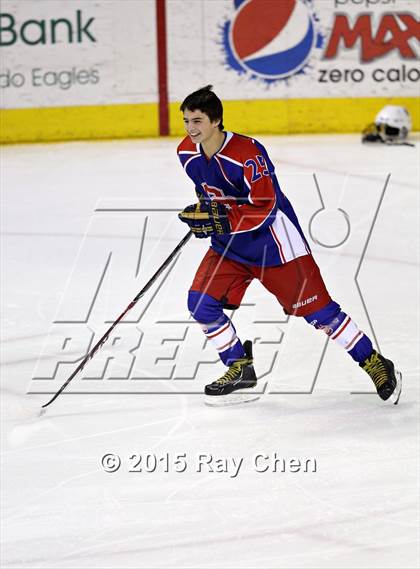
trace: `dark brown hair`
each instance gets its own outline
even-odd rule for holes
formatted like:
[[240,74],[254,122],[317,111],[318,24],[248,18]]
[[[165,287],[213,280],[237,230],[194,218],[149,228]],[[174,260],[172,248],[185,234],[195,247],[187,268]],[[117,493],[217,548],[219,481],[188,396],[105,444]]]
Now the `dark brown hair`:
[[184,112],[186,109],[192,112],[193,111],[198,110],[207,115],[212,123],[220,119],[219,130],[223,131],[224,128],[223,123],[223,109],[222,102],[212,90],[212,85],[208,85],[192,93],[185,98],[180,107],[181,112]]

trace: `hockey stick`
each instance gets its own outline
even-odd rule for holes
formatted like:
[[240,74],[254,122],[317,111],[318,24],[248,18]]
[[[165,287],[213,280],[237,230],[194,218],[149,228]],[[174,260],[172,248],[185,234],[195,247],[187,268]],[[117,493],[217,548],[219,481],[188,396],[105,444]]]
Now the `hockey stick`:
[[101,338],[84,358],[82,361],[61,387],[49,401],[42,406],[41,410],[41,414],[45,413],[45,408],[49,406],[64,390],[72,380],[84,367],[89,360],[93,358],[96,353],[107,340],[113,330],[124,317],[135,305],[138,301],[149,289],[164,270],[181,250],[188,241],[192,235],[192,231],[189,231],[157,270],[144,287],[130,303],[124,311],[114,322]]

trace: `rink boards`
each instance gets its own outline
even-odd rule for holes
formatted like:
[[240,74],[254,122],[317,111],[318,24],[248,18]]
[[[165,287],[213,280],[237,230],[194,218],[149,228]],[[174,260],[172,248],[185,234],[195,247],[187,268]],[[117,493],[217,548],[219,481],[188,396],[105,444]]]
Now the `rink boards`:
[[162,134],[180,135],[183,129],[178,105],[189,92],[210,83],[225,102],[225,114],[229,129],[251,133],[360,132],[386,103],[401,104],[408,108],[412,116],[414,131],[420,128],[418,45],[417,31],[419,16],[418,2],[411,0],[322,0],[282,0],[282,4],[252,0],[202,0],[193,2],[154,0],[127,2],[75,0],[71,2],[39,0],[36,4],[27,0],[5,0],[2,5],[0,37],[3,59],[0,75],[0,90],[3,110],[1,140],[5,142],[43,141],[102,138],[148,137]]

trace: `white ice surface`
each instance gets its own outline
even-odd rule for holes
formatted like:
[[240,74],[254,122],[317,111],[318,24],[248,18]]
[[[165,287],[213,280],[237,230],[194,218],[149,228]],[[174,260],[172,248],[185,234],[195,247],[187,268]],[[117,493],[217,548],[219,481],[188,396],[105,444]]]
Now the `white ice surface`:
[[[330,345],[322,359],[325,337],[298,319],[287,321],[280,307],[254,282],[234,320],[241,337],[254,339],[255,364],[264,393],[258,402],[218,409],[204,406],[201,392],[205,382],[216,378],[222,369],[210,347],[204,345],[200,330],[189,321],[185,294],[207,244],[197,240],[189,242],[173,269],[140,302],[130,323],[124,324],[41,418],[36,413],[71,373],[95,331],[97,340],[145,283],[186,232],[173,210],[194,201],[193,188],[176,161],[176,140],[155,140],[10,146],[2,149],[2,548],[3,568],[333,568],[413,568],[418,566],[419,389],[418,272],[419,138],[416,147],[361,146],[358,136],[260,137],[275,163],[280,183],[296,210],[313,249],[331,293],[403,372],[403,392],[399,406],[384,405],[374,393],[369,379],[338,346]],[[275,453],[281,458],[316,458],[316,472],[255,472],[253,455]],[[197,471],[197,455],[244,459],[239,473]],[[148,453],[170,458],[169,473],[161,460],[155,472],[129,472],[131,455]],[[118,453],[123,463],[117,473],[103,472],[100,458],[107,453]],[[88,311],[110,252],[111,262],[93,310]],[[186,453],[187,470],[177,474],[174,463],[177,454]],[[63,362],[53,380],[32,379],[52,376],[58,360]],[[321,205],[313,174],[318,182],[325,208]]]

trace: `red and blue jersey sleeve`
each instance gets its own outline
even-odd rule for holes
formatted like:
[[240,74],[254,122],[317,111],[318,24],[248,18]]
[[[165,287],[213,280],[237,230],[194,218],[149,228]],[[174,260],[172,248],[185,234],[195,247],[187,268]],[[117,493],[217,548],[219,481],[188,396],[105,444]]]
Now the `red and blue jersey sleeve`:
[[243,173],[243,187],[247,195],[246,200],[227,201],[230,207],[228,215],[233,233],[238,233],[255,230],[272,223],[276,208],[276,194],[271,175],[274,168],[264,148],[250,138],[236,135],[225,150],[217,155],[221,158],[225,157],[241,166]]
[[188,168],[191,161],[202,156],[198,145],[194,144],[188,136],[186,136],[177,147],[177,154],[183,168],[189,176],[195,182],[193,173],[195,171]]

